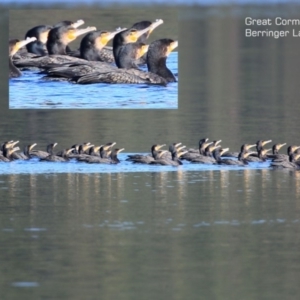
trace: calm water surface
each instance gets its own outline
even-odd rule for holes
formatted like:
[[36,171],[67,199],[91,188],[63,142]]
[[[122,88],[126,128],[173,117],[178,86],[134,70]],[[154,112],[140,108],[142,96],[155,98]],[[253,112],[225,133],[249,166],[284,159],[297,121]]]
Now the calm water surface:
[[[299,272],[300,191],[299,173],[280,172],[268,170],[229,170],[185,171],[178,170],[174,172],[121,172],[110,174],[34,174],[26,175],[12,174],[0,176],[0,229],[1,249],[0,254],[1,266],[0,271],[2,299],[37,299],[41,298],[58,299],[97,299],[101,293],[101,299],[183,299],[282,299],[289,293],[288,299],[296,299],[299,294],[299,286],[296,279]],[[285,196],[293,193],[294,197]]]
[[[42,79],[43,75],[38,74],[38,71],[23,71],[23,76],[9,80],[9,109],[58,109],[62,108],[67,109],[105,109],[109,108],[114,109],[178,109],[178,82],[169,84],[166,87],[142,84],[92,84],[86,85],[74,84],[64,81],[47,81]],[[174,74],[178,74],[178,53],[174,52],[169,55],[167,62],[167,66]]]

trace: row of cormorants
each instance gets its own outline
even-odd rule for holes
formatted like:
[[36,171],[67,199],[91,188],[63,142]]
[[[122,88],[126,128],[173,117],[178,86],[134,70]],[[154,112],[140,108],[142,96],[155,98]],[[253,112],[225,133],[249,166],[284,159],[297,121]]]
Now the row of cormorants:
[[[186,149],[186,147],[180,143],[173,143],[169,146],[169,150],[161,150],[166,144],[156,144],[151,147],[151,153],[147,155],[138,154],[128,155],[126,160],[135,163],[157,165],[164,165],[177,166],[182,165],[182,160],[186,160],[193,163],[226,165],[233,166],[245,166],[252,162],[259,162],[270,161],[271,168],[277,168],[300,169],[300,146],[291,145],[287,149],[287,155],[278,152],[287,143],[281,143],[274,144],[272,148],[264,149],[264,146],[273,141],[269,140],[259,140],[254,144],[243,144],[239,152],[229,152],[229,148],[222,148],[220,144],[222,140],[216,140],[210,143],[208,138],[204,138],[199,140],[199,149]],[[107,143],[104,145],[96,146],[88,142],[73,145],[69,148],[54,153],[54,149],[57,143],[52,143],[46,146],[46,151],[32,149],[38,144],[30,144],[25,146],[23,152],[17,152],[21,149],[16,146],[20,141],[8,141],[1,144],[0,157],[0,161],[4,162],[8,162],[20,159],[26,160],[36,158],[40,161],[60,162],[67,161],[74,159],[81,162],[115,164],[119,163],[118,155],[124,148],[113,148],[116,143]],[[249,150],[256,147],[256,151]],[[272,154],[269,153],[272,149]]]
[[[166,60],[171,51],[178,46],[178,41],[166,38],[156,40],[149,45],[145,44],[146,40],[154,29],[163,23],[163,20],[159,19],[153,22],[147,21],[136,22],[129,29],[119,28],[113,31],[97,31],[95,27],[88,27],[84,29],[77,28],[85,23],[82,19],[76,22],[64,21],[53,26],[45,25],[39,25],[29,30],[22,41],[15,39],[9,41],[9,54],[10,78],[22,76],[19,68],[26,69],[39,68],[41,74],[45,74],[44,79],[53,80],[68,80],[72,82],[83,84],[96,83],[141,83],[165,85],[177,81],[174,75],[166,66]],[[82,34],[86,34],[81,41],[79,50],[73,51],[69,48],[68,44]],[[148,72],[140,70],[139,65],[147,63]],[[105,46],[112,38],[113,48]],[[16,53],[26,45],[27,50]]]

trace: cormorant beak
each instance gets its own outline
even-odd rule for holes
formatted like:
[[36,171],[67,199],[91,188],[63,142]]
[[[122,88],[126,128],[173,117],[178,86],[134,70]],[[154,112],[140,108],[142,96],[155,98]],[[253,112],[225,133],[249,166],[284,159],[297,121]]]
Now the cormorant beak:
[[221,145],[215,145],[213,146],[212,147],[211,152],[215,150],[216,149],[221,147]]
[[18,143],[20,142],[18,141],[14,141],[16,142],[9,143],[11,148],[13,147]]
[[[178,151],[182,150],[183,149],[187,147],[185,146],[180,146],[182,147],[178,147],[177,150]],[[181,143],[180,142],[180,144],[181,144]]]
[[[244,158],[246,158],[250,155],[252,154],[256,154],[256,152],[252,151],[248,151],[250,152],[247,152],[244,154]],[[256,146],[256,145],[255,144],[255,146]]]
[[189,152],[187,151],[183,151],[181,152],[177,152],[177,156],[180,157],[185,154]]
[[58,143],[54,143],[53,146],[53,148],[57,146]]
[[104,150],[108,150],[112,148],[116,143],[117,142],[114,142],[108,145],[106,145],[102,148],[104,148]]
[[78,29],[72,28],[67,31],[67,39],[69,40],[65,40],[64,43],[68,43],[74,40],[79,36],[86,33],[97,30],[96,29],[96,27],[89,27],[82,29]]
[[282,147],[286,145],[286,143],[282,143],[284,144],[279,144],[278,146],[278,150],[282,148]]
[[219,141],[214,142],[216,146],[222,142],[222,140],[217,140]]
[[114,31],[110,32],[109,31],[107,36],[106,39],[107,37],[107,41],[106,44],[109,40],[113,39],[116,34],[127,29],[128,28],[118,28]]
[[202,144],[202,148],[203,146],[207,141],[208,143],[209,138],[203,138],[205,139],[200,139],[199,142],[199,148],[200,146],[200,142]]
[[220,157],[221,156],[225,153],[229,151],[229,148],[223,148],[225,149],[221,149],[220,153]]
[[150,27],[149,32],[147,37],[149,37],[149,36],[155,28],[164,23],[162,19],[158,19],[154,21],[149,27]]
[[300,148],[300,146],[296,146],[292,147],[292,152],[294,152]]
[[101,146],[96,146],[94,149],[95,152],[99,151],[99,149],[104,145],[99,145]]
[[203,142],[202,148],[204,149],[210,145],[214,143],[212,142],[207,143],[209,142],[205,142],[204,144]]
[[29,147],[29,151],[31,151],[33,147],[34,148],[37,144],[35,143],[33,144]]
[[10,54],[10,56],[13,56],[18,50],[26,45],[31,42],[36,41],[36,37],[28,37],[24,40],[22,40],[16,43],[12,50]]
[[36,37],[27,37],[26,40],[23,40],[17,43],[18,47],[18,49],[22,48],[22,47],[31,42],[36,41]]
[[93,31],[97,30],[96,27],[92,26],[93,27],[88,27],[84,29],[77,29],[75,33],[75,36],[78,37],[80,35]]
[[71,148],[67,150],[66,153],[68,156],[74,149],[75,151],[75,148]]
[[90,144],[87,144],[83,146],[83,150],[84,152],[88,150],[89,149],[95,145],[88,143]]
[[84,20],[79,20],[75,22],[71,25],[73,28],[77,28],[85,23]]
[[163,20],[156,20],[156,21],[151,24],[151,25],[144,29],[140,30],[135,30],[135,31],[131,33],[129,38],[131,42],[136,42],[138,38],[149,31],[151,32],[152,31],[158,26],[163,23]]
[[126,149],[124,148],[120,148],[122,149],[118,149],[117,153],[119,153],[124,150]]
[[268,152],[272,150],[273,149],[265,149],[263,150],[262,151],[263,156],[264,155]]
[[173,41],[175,42],[170,43],[167,48],[167,52],[166,55],[168,56],[170,53],[171,52],[176,48],[178,47],[178,41]]
[[21,149],[18,147],[14,147],[16,148],[11,149],[11,153],[13,153]]
[[[246,150],[250,150],[249,149],[256,146],[256,144],[252,144],[254,145],[247,145],[245,146]],[[254,153],[256,153],[255,151]]]
[[158,158],[160,158],[163,154],[168,152],[168,150],[163,150],[158,154]]
[[262,146],[266,145],[268,143],[272,142],[272,140],[267,140],[269,141],[264,141],[262,142]]
[[157,145],[155,148],[155,150],[158,150],[163,147],[167,145],[165,144],[161,144],[163,145]]

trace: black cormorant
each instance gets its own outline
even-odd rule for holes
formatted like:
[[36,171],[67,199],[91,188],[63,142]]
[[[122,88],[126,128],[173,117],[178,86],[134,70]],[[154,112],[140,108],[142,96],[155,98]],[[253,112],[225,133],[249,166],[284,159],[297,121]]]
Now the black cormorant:
[[271,163],[270,167],[277,169],[293,169],[297,170],[300,169],[300,162],[298,159],[300,158],[300,154],[292,152],[289,156],[289,158],[287,161],[286,159],[279,161],[281,160],[276,160]]
[[151,147],[151,155],[142,155],[138,154],[132,155],[128,155],[128,158],[125,160],[131,161],[135,163],[149,164],[150,162],[159,158],[165,153],[169,151],[165,151],[167,150],[160,151],[158,150],[165,146],[165,144],[160,144],[162,145],[156,144]]
[[56,143],[50,143],[52,144],[48,144],[46,148],[46,152],[41,150],[35,150],[31,151],[31,157],[36,157],[41,159],[45,158],[50,155],[54,155],[54,147],[58,144]]
[[34,27],[27,31],[25,38],[32,37],[36,37],[36,40],[27,44],[26,47],[28,53],[32,53],[41,56],[47,55],[48,53],[46,48],[46,44],[48,37],[49,32],[53,27],[49,25],[40,25]]
[[6,147],[3,149],[3,153],[4,154],[0,155],[0,161],[5,162],[9,162],[13,160],[12,154],[17,151],[21,149],[18,147]]
[[268,154],[267,157],[270,159],[277,159],[281,157],[281,155],[282,155],[284,154],[280,154],[279,151],[282,147],[286,145],[286,143],[281,144],[279,143],[275,144],[274,144],[272,148],[272,154]]
[[187,152],[188,151],[182,151],[175,148],[173,148],[171,154],[171,159],[169,158],[161,157],[157,159],[150,162],[151,165],[160,165],[173,166],[177,166],[182,165],[182,163],[179,158]]
[[61,156],[58,156],[53,154],[48,156],[44,158],[41,158],[40,161],[57,162],[62,162],[69,161],[69,157],[70,153],[75,149],[71,148],[69,149],[64,149]]

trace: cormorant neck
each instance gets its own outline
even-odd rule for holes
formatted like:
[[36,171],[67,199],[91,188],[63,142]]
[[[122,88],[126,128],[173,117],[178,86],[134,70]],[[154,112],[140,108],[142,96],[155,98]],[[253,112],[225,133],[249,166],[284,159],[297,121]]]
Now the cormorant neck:
[[121,34],[119,33],[114,37],[113,42],[113,53],[115,61],[117,61],[117,59],[121,50],[122,46],[126,44]]
[[154,150],[153,152],[152,150],[152,155],[155,160],[158,158],[158,151]]
[[26,45],[26,47],[28,52],[42,56],[48,55],[47,54],[45,47],[45,43],[44,45],[41,41],[35,41]]
[[101,158],[108,158],[107,151],[103,149],[101,151],[100,149],[100,154]]
[[135,50],[133,46],[132,48],[132,44],[126,44],[122,46],[121,46],[119,50],[119,53],[115,60],[115,62],[118,68],[130,69],[133,68],[138,69],[137,65],[135,63]]
[[54,44],[47,44],[47,48],[49,55],[57,54],[61,55],[65,55],[67,54],[66,51],[66,45],[60,42],[58,42]]
[[169,82],[176,82],[176,79],[172,72],[167,68],[166,63],[167,57],[162,57],[157,60],[158,61],[148,60],[147,63],[148,71],[156,74],[166,79],[168,83]]
[[204,150],[202,146],[200,146],[199,149],[199,154],[201,155],[205,155],[205,148]]
[[245,159],[244,154],[245,153],[241,152],[238,157],[238,160],[245,164],[248,164],[247,160]]
[[12,78],[20,77],[22,74],[19,69],[15,66],[12,60],[12,58],[13,57],[9,56],[9,77]]
[[222,161],[220,154],[218,150],[214,150],[213,152],[213,156],[214,158],[218,163]]
[[112,155],[111,154],[111,158],[112,162],[117,163],[121,162],[118,160],[120,159],[118,159],[116,154]]

